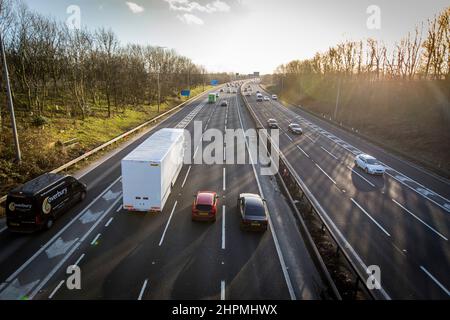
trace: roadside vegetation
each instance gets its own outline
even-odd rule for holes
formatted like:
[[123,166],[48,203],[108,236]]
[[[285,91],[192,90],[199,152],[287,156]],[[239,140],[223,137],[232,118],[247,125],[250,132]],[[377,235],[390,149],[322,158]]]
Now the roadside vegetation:
[[391,48],[382,43],[372,39],[354,42],[350,41],[336,45],[323,53],[318,53],[311,59],[302,61],[298,60],[279,66],[274,74],[263,78],[263,82],[268,90],[278,94],[282,100],[301,106],[321,117],[325,118],[368,137],[375,142],[397,151],[406,157],[432,169],[446,177],[450,177],[450,150],[448,146],[450,139],[450,7],[440,14],[414,30]]
[[[180,96],[182,90],[190,89],[191,97],[209,89],[211,80],[217,80],[221,83],[230,79],[228,74],[211,74],[203,67],[195,64],[189,59],[168,48],[130,44],[122,45],[113,31],[104,29],[91,30],[83,29],[71,29],[64,23],[31,11],[22,1],[0,0],[0,31],[3,37],[11,84],[22,157],[21,164],[15,163],[15,153],[4,81],[0,81],[0,197],[17,185],[60,166],[68,161],[173,107],[188,98]],[[0,73],[4,71],[0,63]]]

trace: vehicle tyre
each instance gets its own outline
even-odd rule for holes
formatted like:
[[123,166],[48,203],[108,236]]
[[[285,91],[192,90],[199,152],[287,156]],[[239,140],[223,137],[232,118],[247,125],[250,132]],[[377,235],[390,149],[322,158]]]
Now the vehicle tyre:
[[45,229],[48,230],[52,228],[54,224],[54,220],[53,217],[49,217],[45,225]]
[[369,174],[369,171],[367,167],[366,167],[364,171],[365,171],[366,174]]
[[86,198],[86,191],[82,191],[80,195],[80,200],[81,202],[85,200],[84,199]]

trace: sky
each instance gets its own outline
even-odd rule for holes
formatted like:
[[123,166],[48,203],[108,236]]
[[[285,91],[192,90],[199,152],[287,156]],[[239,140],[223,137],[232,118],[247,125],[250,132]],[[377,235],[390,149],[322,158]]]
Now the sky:
[[324,52],[330,47],[345,40],[363,40],[369,38],[379,39],[390,45],[399,40],[409,32],[450,5],[448,0],[267,0],[78,0],[24,0],[31,9],[46,15],[65,21],[73,17],[73,7],[79,9],[81,26],[93,29],[101,27],[110,28],[117,34],[122,44],[135,43],[172,48],[213,72],[272,73],[277,66],[295,59],[305,59],[313,57],[316,52]]

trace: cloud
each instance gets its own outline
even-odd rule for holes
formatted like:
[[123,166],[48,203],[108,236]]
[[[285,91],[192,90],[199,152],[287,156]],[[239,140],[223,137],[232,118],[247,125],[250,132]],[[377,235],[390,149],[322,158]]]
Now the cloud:
[[126,4],[132,13],[136,14],[141,13],[145,10],[144,7],[138,5],[138,4],[132,2],[128,2],[127,0]]
[[204,23],[204,21],[200,18],[195,15],[189,13],[185,13],[181,15],[177,15],[177,18],[183,22],[190,25],[190,24],[203,25]]
[[195,1],[185,0],[163,0],[170,4],[169,5],[171,10],[178,11],[188,12],[190,13],[196,11],[205,13],[224,12],[230,12],[230,7],[227,3],[220,0],[216,0],[212,2],[202,5]]

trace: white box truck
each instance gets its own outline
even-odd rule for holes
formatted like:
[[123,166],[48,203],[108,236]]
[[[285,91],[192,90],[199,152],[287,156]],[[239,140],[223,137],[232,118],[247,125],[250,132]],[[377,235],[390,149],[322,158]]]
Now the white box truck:
[[125,157],[121,162],[123,197],[123,209],[131,211],[142,211],[146,212],[155,211],[162,211],[165,203],[178,176],[183,164],[185,146],[184,129],[177,129],[165,128],[156,132]]

